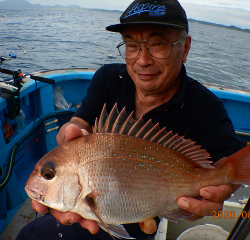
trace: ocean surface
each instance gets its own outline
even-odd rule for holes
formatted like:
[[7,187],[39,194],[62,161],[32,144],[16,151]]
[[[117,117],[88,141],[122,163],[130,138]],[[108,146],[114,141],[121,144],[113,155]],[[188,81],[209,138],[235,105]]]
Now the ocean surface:
[[[115,11],[69,10],[64,9],[8,10],[0,9],[0,57],[8,57],[10,52],[16,54],[17,58],[4,63],[1,67],[13,70],[21,69],[26,74],[38,71],[54,69],[69,68],[92,68],[96,69],[107,63],[125,62],[119,55],[116,47],[121,40],[120,34],[106,31],[105,27],[109,25],[118,23],[121,12]],[[186,64],[188,74],[192,77],[201,82],[215,85],[243,90],[250,90],[250,33],[231,29],[215,25],[208,25],[200,22],[190,21],[190,34],[192,37],[192,45],[188,60]],[[25,54],[18,46],[18,45],[27,51]],[[6,75],[0,74],[0,77],[6,79]]]

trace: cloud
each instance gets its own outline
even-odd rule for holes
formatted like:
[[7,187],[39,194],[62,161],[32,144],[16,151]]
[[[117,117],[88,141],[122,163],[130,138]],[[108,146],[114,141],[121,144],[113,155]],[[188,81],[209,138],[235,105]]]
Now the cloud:
[[233,25],[244,29],[250,29],[250,15],[248,11],[246,10],[236,9],[221,7],[208,6],[196,4],[182,4],[183,7],[186,11],[188,19],[189,18],[205,21],[213,23],[221,24],[229,26]]
[[249,11],[250,11],[250,1],[248,0],[203,0],[201,4],[201,1],[199,0],[179,0],[179,1],[182,5],[185,4],[195,4],[211,6],[223,7],[227,8],[238,9],[243,9]]

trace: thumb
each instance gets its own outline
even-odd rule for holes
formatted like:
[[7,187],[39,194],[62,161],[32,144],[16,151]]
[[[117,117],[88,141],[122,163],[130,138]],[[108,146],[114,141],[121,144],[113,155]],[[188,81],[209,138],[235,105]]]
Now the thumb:
[[73,124],[69,124],[65,129],[65,141],[68,141],[75,138],[83,136],[83,135],[87,135],[85,134],[83,134],[83,133],[80,128]]
[[88,135],[90,133],[85,129],[81,129],[83,135]]

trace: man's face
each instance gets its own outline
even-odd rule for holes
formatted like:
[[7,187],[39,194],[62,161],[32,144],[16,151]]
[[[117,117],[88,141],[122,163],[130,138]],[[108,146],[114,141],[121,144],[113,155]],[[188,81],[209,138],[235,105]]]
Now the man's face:
[[[186,62],[187,55],[190,47],[191,41],[190,37],[188,37],[184,46],[179,43],[172,47],[172,53],[168,58],[164,59],[158,59],[150,55],[147,51],[144,44],[141,46],[141,50],[139,55],[133,59],[126,59],[126,63],[128,72],[130,76],[134,82],[138,91],[145,95],[161,95],[166,93],[166,91],[170,91],[175,82],[178,81],[179,74],[182,67],[182,63]],[[138,25],[139,26],[125,28],[123,34],[124,41],[131,41],[135,40],[140,42],[140,40],[146,40],[161,39],[166,40],[171,43],[175,43],[180,39],[178,30],[174,28],[162,26],[154,26],[146,25],[142,26]]]

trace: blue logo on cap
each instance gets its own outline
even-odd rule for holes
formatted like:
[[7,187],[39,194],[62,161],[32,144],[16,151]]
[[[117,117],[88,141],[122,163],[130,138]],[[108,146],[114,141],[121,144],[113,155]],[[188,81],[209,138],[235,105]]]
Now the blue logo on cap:
[[144,4],[140,4],[138,3],[133,7],[131,11],[130,10],[125,18],[135,15],[139,15],[144,12],[149,12],[149,15],[152,16],[160,16],[164,15],[166,11],[166,7],[163,5],[156,5],[157,1],[155,1],[154,4],[150,4],[148,3]]

